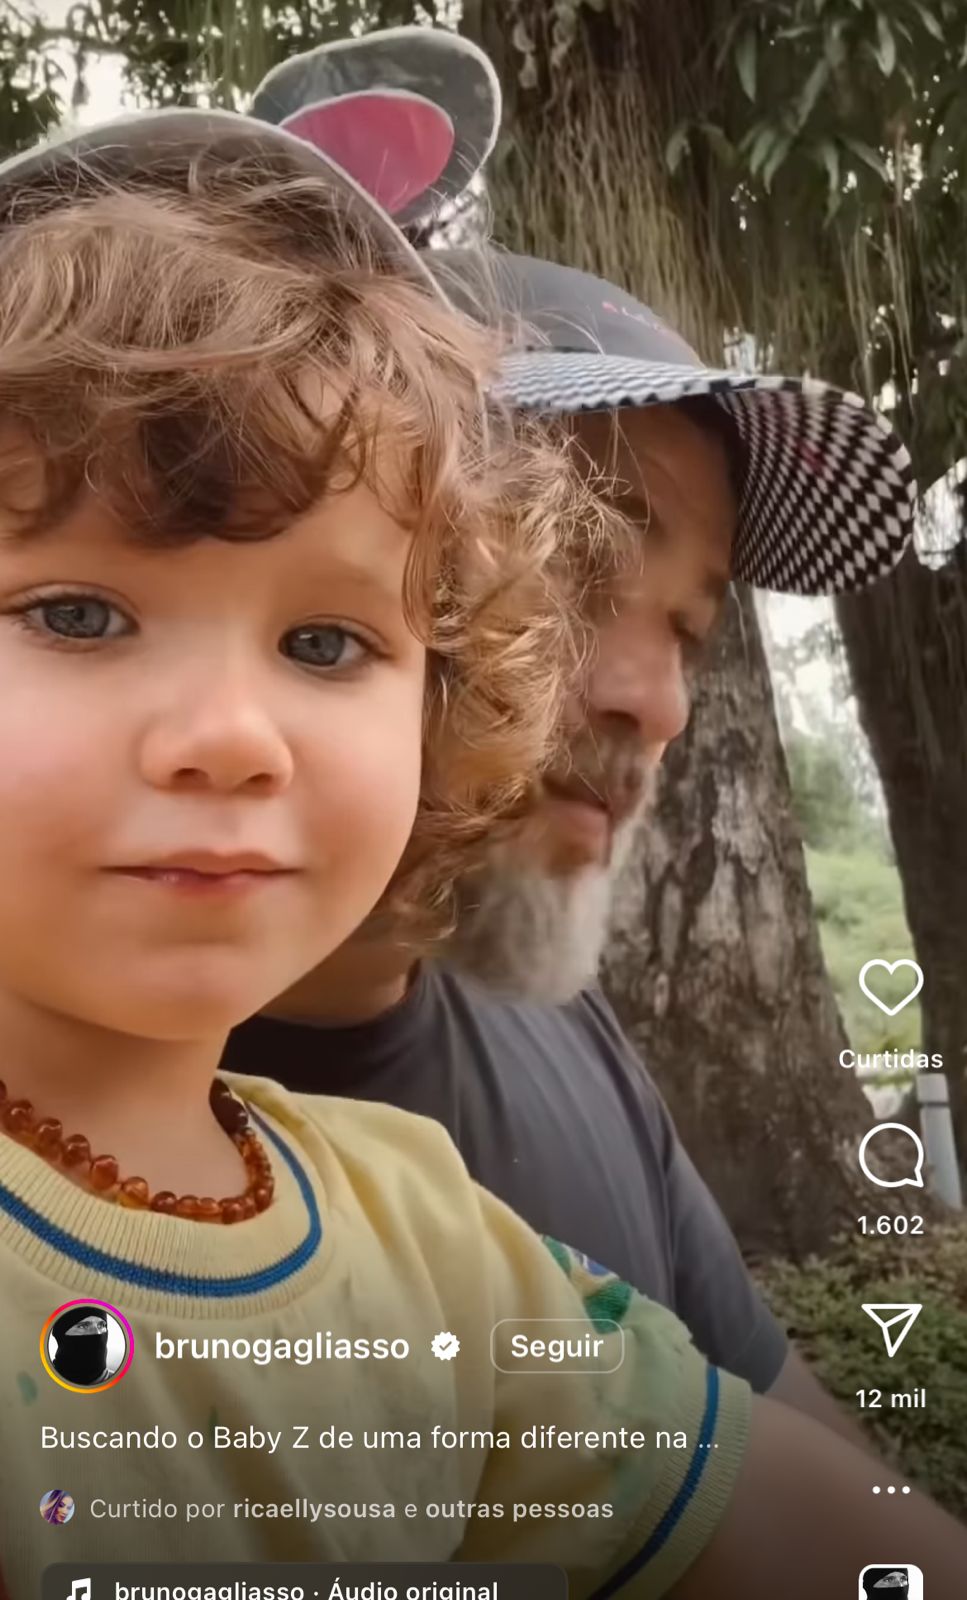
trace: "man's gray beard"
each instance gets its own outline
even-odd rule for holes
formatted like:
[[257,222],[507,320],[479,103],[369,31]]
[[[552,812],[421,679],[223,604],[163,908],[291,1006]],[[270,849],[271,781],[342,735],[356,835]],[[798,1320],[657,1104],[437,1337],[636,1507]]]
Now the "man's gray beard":
[[548,1004],[563,1004],[596,979],[611,923],[616,881],[627,862],[636,834],[635,818],[616,832],[610,862],[561,876],[529,870],[507,845],[471,884],[459,887],[457,928],[440,953],[445,965],[503,995]]

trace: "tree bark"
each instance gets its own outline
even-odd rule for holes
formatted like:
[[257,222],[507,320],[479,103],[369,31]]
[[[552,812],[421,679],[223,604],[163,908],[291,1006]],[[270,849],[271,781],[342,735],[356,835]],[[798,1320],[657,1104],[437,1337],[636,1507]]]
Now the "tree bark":
[[684,736],[668,750],[657,808],[643,828],[617,900],[615,930],[605,959],[605,986],[620,1018],[665,1094],[684,1141],[747,1252],[801,1257],[823,1251],[838,1228],[854,1225],[858,1206],[868,1202],[855,1160],[858,1141],[874,1120],[861,1087],[837,1059],[846,1042],[820,949],[762,644],[750,596],[737,591]]
[[[797,1256],[824,1249],[835,1228],[856,1218],[860,1185],[855,1149],[872,1118],[859,1084],[836,1061],[845,1039],[819,947],[757,620],[748,596],[736,599],[685,736],[668,751],[663,793],[620,891],[617,928],[606,958],[606,981],[619,1015],[667,1095],[683,1138],[745,1247]],[[534,6],[470,2],[463,14],[485,48],[499,52],[506,98],[503,148],[489,175],[496,236],[501,243],[595,270],[670,312],[686,334],[707,347],[715,338],[694,266],[705,258],[701,207],[674,238],[680,248],[664,255],[666,215],[662,152],[640,142],[653,107],[639,105],[637,79],[611,17],[583,8],[579,42],[563,64],[550,65],[552,42]],[[533,53],[530,92],[519,81],[520,54],[510,43],[513,25],[526,10]]]
[[961,541],[945,569],[930,571],[911,551],[891,579],[862,594],[842,598],[836,605],[860,715],[884,789],[890,830],[902,882],[906,914],[924,983],[920,998],[924,1051],[942,1053],[949,1086],[961,1165],[967,1167],[967,897],[963,891],[967,880],[967,546]]

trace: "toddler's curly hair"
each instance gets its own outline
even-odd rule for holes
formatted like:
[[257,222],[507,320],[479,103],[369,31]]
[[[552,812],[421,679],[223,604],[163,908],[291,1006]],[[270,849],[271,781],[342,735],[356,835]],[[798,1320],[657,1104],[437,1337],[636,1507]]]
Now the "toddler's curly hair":
[[[361,479],[385,496],[377,455],[388,443],[402,464],[406,503],[390,509],[414,534],[405,587],[407,621],[429,650],[421,798],[411,843],[380,907],[412,938],[426,940],[450,926],[452,885],[530,795],[588,648],[582,617],[587,594],[620,560],[623,527],[570,460],[566,440],[505,413],[485,392],[499,352],[493,339],[388,258],[378,234],[340,204],[324,178],[305,177],[282,151],[224,160],[172,156],[125,180],[72,167],[69,193],[55,170],[29,179],[0,205],[0,425],[29,440],[44,464],[41,500],[25,510],[15,491],[16,461],[0,461],[0,493],[25,538],[58,522],[85,492],[100,495],[136,539],[172,545],[201,538],[256,539],[280,533],[322,495]],[[322,422],[307,394],[336,397]]]

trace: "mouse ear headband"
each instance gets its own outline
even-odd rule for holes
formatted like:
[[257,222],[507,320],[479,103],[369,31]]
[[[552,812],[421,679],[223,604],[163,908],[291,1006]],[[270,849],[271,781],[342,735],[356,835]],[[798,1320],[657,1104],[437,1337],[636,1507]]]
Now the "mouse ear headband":
[[341,211],[364,226],[393,270],[414,281],[444,302],[447,298],[401,230],[373,195],[320,146],[263,120],[228,111],[181,108],[133,112],[98,125],[49,139],[0,163],[0,231],[22,213],[21,198],[38,186],[64,200],[83,192],[86,181],[103,179],[137,187],[153,181],[184,189],[193,163],[198,157],[227,167],[266,156],[278,159],[288,174],[304,174],[326,183]]
[[492,151],[500,124],[501,94],[493,65],[477,46],[447,30],[410,26],[329,43],[290,58],[269,71],[255,92],[250,114],[310,144],[349,175],[400,226],[430,226],[465,191]]

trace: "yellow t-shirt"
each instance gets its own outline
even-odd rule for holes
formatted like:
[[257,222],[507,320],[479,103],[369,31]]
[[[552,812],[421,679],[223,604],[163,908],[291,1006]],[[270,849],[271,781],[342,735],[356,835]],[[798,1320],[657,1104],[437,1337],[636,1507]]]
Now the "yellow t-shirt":
[[[289,1094],[263,1080],[239,1079],[233,1085],[248,1103],[274,1162],[278,1194],[270,1210],[248,1223],[224,1227],[127,1210],[81,1191],[32,1152],[0,1137],[0,1294],[5,1336],[0,1408],[0,1561],[12,1600],[35,1600],[41,1570],[53,1561],[456,1560],[548,1561],[567,1569],[572,1596],[665,1594],[706,1544],[725,1508],[744,1448],[749,1400],[746,1385],[707,1366],[676,1319],[567,1247],[540,1238],[496,1199],[473,1184],[449,1138],[436,1124],[389,1107]],[[132,1362],[118,1384],[81,1395],[58,1386],[40,1360],[40,1330],[60,1305],[86,1299],[111,1304],[134,1330]],[[53,1528],[38,1514],[41,1498],[54,1487],[70,1492],[77,1510],[67,1524]]]

